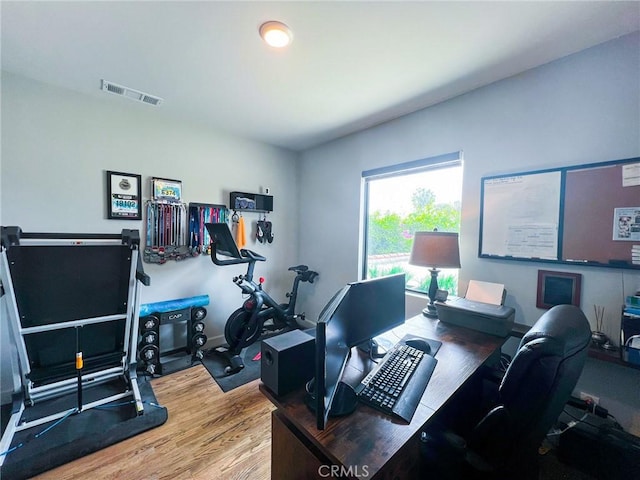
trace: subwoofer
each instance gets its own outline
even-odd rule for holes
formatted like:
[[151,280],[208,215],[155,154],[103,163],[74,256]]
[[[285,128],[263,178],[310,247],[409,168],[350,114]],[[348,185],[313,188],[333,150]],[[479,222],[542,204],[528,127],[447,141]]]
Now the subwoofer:
[[299,330],[294,330],[262,341],[261,348],[261,379],[265,386],[278,396],[283,395],[303,386],[314,375],[315,339],[310,335]]

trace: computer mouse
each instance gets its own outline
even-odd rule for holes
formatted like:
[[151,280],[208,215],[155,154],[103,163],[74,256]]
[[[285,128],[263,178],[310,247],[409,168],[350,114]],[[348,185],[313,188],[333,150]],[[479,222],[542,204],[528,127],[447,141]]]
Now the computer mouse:
[[406,345],[414,348],[423,352],[428,355],[431,353],[431,348],[430,344],[426,341],[422,339],[419,339],[415,338],[413,339],[409,339],[405,341]]

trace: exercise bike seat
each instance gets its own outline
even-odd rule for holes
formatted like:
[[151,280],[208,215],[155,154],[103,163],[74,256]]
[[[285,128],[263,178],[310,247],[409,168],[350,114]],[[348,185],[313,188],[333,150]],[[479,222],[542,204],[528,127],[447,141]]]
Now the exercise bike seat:
[[309,267],[306,265],[296,265],[298,266],[293,266],[288,268],[289,271],[293,271],[297,273],[302,273],[307,271]]

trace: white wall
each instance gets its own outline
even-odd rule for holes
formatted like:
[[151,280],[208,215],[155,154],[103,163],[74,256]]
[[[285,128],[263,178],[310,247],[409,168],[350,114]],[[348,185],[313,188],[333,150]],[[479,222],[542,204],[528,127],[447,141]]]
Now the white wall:
[[309,307],[316,313],[334,290],[344,283],[358,278],[361,175],[363,170],[462,150],[464,159],[461,237],[461,292],[470,278],[504,283],[508,291],[507,303],[517,309],[516,322],[532,324],[543,311],[535,307],[537,270],[541,268],[583,273],[583,308],[593,321],[593,304],[606,305],[607,332],[615,339],[623,296],[640,288],[640,273],[627,271],[482,259],[478,258],[480,182],[481,176],[634,157],[640,155],[640,57],[638,53],[639,34],[635,34],[582,52],[387,123],[304,152],[301,167],[300,254],[302,258],[321,258],[333,267]]
[[[121,228],[143,227],[139,222],[105,220],[103,171],[109,169],[142,174],[145,181],[144,197],[148,197],[148,176],[182,179],[186,201],[227,203],[229,190],[256,191],[261,185],[271,187],[275,196],[274,226],[277,240],[271,246],[249,245],[269,258],[256,272],[267,277],[270,289],[280,296],[291,283],[285,267],[302,260],[322,274],[315,285],[300,292],[300,305],[313,320],[336,289],[359,276],[358,259],[360,228],[360,177],[363,170],[461,150],[465,153],[461,241],[461,287],[471,278],[505,283],[510,293],[506,303],[516,308],[518,322],[532,324],[542,312],[535,307],[537,268],[554,269],[547,264],[527,264],[477,258],[480,178],[487,175],[640,156],[640,35],[636,33],[566,58],[396,120],[304,152],[298,165],[294,153],[212,131],[200,126],[163,119],[150,107],[109,96],[99,100],[2,73],[2,147],[0,224],[18,224],[26,231],[119,232]],[[158,266],[145,265],[154,283],[143,291],[143,303],[206,293],[211,296],[208,335],[218,334],[227,315],[239,304],[239,293],[230,280],[241,268],[213,266],[208,259],[200,258]],[[606,305],[607,332],[615,339],[622,296],[640,288],[640,274],[611,269],[569,268],[558,265],[558,270],[583,273],[583,306],[592,321],[592,304]]]
[[[300,257],[319,259],[331,267],[309,302],[308,311],[316,315],[338,287],[359,277],[358,256],[359,252],[361,171],[460,150],[464,156],[464,167],[460,245],[461,251],[460,289],[463,293],[469,278],[504,283],[509,292],[505,303],[516,308],[516,322],[532,325],[544,311],[536,308],[537,269],[577,272],[583,275],[582,307],[594,326],[593,304],[606,306],[605,331],[615,342],[619,336],[621,306],[624,296],[640,290],[640,272],[612,269],[478,259],[480,182],[482,176],[612,160],[640,156],[640,33],[635,33],[551,63],[376,127],[354,134],[303,153],[300,174]],[[614,413],[622,424],[640,434],[640,380],[635,374],[635,383],[617,390],[611,386],[615,381],[604,384],[597,378],[602,369],[593,369],[589,362],[583,376],[590,392],[600,396],[604,408],[616,407]],[[407,299],[408,312],[417,313],[415,296]],[[593,385],[602,385],[600,391]]]
[[[228,204],[230,191],[259,192],[261,185],[270,187],[274,196],[274,211],[268,218],[273,221],[275,237],[273,244],[261,245],[250,239],[248,247],[266,255],[267,262],[256,265],[256,274],[267,278],[266,286],[276,299],[284,299],[284,293],[290,288],[293,276],[286,268],[297,263],[298,210],[297,205],[297,153],[209,130],[204,126],[164,118],[156,108],[108,94],[101,98],[93,98],[2,72],[2,150],[0,208],[0,225],[19,225],[26,232],[120,233],[122,228],[137,228],[144,234],[142,221],[106,220],[105,169],[140,174],[143,180],[143,198],[149,199],[151,176],[183,180],[184,202]],[[151,277],[151,287],[142,287],[142,303],[146,303],[207,294],[211,299],[206,320],[208,338],[221,343],[222,328],[227,316],[242,303],[241,291],[231,282],[232,276],[245,272],[242,266],[217,267],[205,256],[177,262],[171,261],[163,265],[145,264],[145,270]],[[244,213],[245,221],[253,234],[258,214]],[[2,321],[2,337],[6,341],[6,329]]]

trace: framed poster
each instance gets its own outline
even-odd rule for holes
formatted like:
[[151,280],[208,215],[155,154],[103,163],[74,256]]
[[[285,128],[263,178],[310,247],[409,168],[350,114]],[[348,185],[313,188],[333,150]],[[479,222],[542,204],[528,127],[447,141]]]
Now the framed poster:
[[179,180],[160,178],[153,177],[152,180],[152,198],[156,201],[174,203],[180,202],[182,198],[182,182]]
[[566,304],[580,306],[581,281],[581,274],[542,270],[538,270],[537,296],[536,307],[541,308],[548,309],[556,305]]
[[640,206],[634,206],[636,207],[624,208],[614,208],[613,229],[613,240],[640,242]]
[[142,216],[141,201],[141,175],[111,171],[107,171],[107,219],[141,220]]

